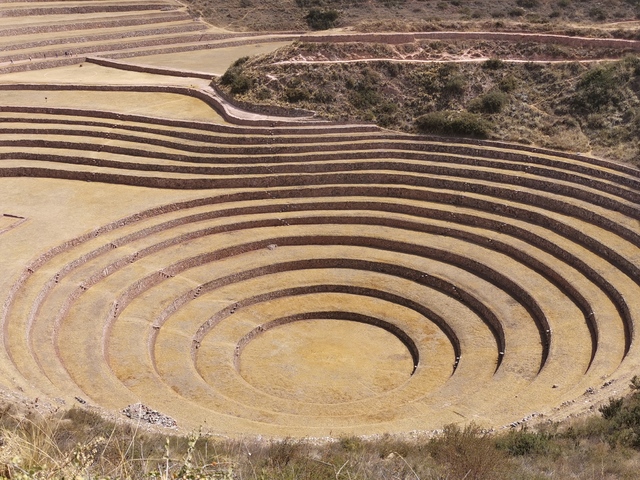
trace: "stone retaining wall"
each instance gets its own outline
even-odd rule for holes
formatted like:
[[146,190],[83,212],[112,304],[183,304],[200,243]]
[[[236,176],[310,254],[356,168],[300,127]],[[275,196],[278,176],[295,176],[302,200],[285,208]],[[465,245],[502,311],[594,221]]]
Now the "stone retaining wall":
[[[153,24],[153,28],[133,30],[134,31],[122,31],[114,33],[99,33],[87,34],[82,36],[59,38],[50,38],[42,40],[38,40],[22,43],[16,43],[3,47],[3,51],[7,52],[13,50],[30,49],[40,47],[46,47],[54,45],[68,45],[74,43],[80,43],[104,41],[147,36],[172,35],[188,33],[202,30],[207,27],[202,24],[192,22],[177,26],[169,26],[159,27]],[[218,38],[224,38],[228,37],[220,34]],[[65,47],[68,49],[72,47]]]
[[[319,122],[294,122],[286,123],[273,121],[269,122],[260,122],[251,126],[235,125],[235,117],[230,119],[231,125],[183,120],[176,120],[132,114],[124,114],[107,111],[87,109],[46,107],[6,106],[0,106],[0,112],[26,113],[31,114],[64,115],[84,117],[91,117],[126,122],[138,122],[153,125],[171,126],[211,132],[229,133],[241,135],[286,135],[300,134],[303,127],[306,134],[311,135],[325,134],[329,132],[339,134],[370,132],[375,132],[380,130],[373,124],[367,125],[338,124]],[[6,89],[4,85],[0,85],[0,90]]]
[[79,30],[99,29],[123,27],[142,25],[148,25],[156,23],[165,23],[192,20],[191,16],[185,12],[169,12],[165,13],[146,13],[140,16],[114,17],[107,20],[81,21],[71,23],[29,26],[8,28],[0,30],[0,37],[7,36],[14,36],[40,34]]

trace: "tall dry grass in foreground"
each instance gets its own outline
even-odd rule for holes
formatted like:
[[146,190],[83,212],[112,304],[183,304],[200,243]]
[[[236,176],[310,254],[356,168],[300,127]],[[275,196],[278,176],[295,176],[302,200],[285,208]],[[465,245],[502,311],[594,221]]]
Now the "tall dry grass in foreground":
[[504,479],[637,479],[640,468],[640,388],[639,382],[627,399],[613,399],[592,416],[565,424],[548,424],[536,430],[524,428],[489,434],[472,424],[463,428],[451,424],[435,437],[398,437],[387,435],[374,438],[346,437],[320,442],[310,440],[241,438],[231,439],[195,432],[185,437],[167,433],[153,433],[132,422],[109,421],[87,408],[77,408],[45,416],[35,412],[19,414],[13,405],[0,410],[0,478],[7,479],[299,479],[349,479],[497,480]]

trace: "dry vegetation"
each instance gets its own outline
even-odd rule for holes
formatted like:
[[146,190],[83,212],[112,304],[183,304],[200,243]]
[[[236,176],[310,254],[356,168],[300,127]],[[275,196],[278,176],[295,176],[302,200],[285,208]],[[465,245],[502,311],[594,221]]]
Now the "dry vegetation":
[[634,479],[640,462],[640,383],[634,378],[632,395],[625,399],[612,399],[600,409],[600,413],[563,425],[547,423],[535,428],[525,428],[489,433],[472,424],[464,428],[451,425],[435,435],[399,438],[385,435],[374,438],[343,437],[329,441],[284,439],[270,440],[251,438],[230,439],[210,436],[200,431],[184,437],[153,433],[134,423],[112,422],[86,408],[77,408],[47,416],[32,412],[25,415],[6,405],[0,414],[0,479],[104,478],[221,479],[439,479],[579,479]]
[[578,23],[582,26],[605,22],[619,22],[635,20],[640,13],[640,5],[637,0],[613,0],[605,3],[595,0],[474,0],[308,0],[268,0],[264,1],[250,0],[187,0],[193,13],[202,16],[215,25],[237,29],[260,30],[273,30],[306,29],[310,27],[304,19],[312,9],[337,12],[338,16],[334,26],[341,27],[351,26],[364,31],[398,31],[416,29],[423,30],[468,28],[472,29],[495,28],[498,21],[498,28],[512,28],[521,29],[523,24],[545,30],[566,29],[569,23],[573,29]]
[[[339,47],[316,44],[298,44],[269,56],[240,61],[222,77],[221,84],[243,100],[292,106],[318,111],[320,115],[334,120],[369,121],[390,129],[436,133],[472,135],[566,150],[588,152],[614,159],[636,162],[640,151],[640,57],[631,54],[617,61],[588,63],[570,62],[551,63],[513,62],[494,59],[479,62],[405,63],[388,60],[341,63],[324,63],[286,62],[292,59],[347,59],[396,58],[412,54],[419,49],[422,57],[438,55],[448,57],[471,51],[476,56],[484,55],[494,47],[508,51],[507,45],[431,42],[397,47],[382,45],[352,46],[350,52],[339,51]],[[516,45],[510,55],[521,58],[537,55],[564,58],[590,54],[552,45]],[[461,116],[475,125],[461,129],[447,124],[446,117]]]

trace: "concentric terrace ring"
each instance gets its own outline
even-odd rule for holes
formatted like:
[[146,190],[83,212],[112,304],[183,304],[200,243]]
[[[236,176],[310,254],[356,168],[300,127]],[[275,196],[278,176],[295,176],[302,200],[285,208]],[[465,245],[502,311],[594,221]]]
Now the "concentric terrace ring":
[[[100,227],[38,254],[11,288],[0,317],[3,345],[16,376],[52,396],[79,396],[111,410],[139,400],[189,426],[206,425],[217,432],[292,435],[393,432],[438,428],[447,423],[473,420],[491,427],[507,424],[535,412],[547,412],[582,395],[586,388],[631,372],[639,361],[636,336],[640,294],[640,173],[633,168],[586,157],[511,145],[393,134],[372,127],[324,124],[218,125],[67,109],[8,108],[0,114],[0,175],[48,177],[180,190],[207,189],[199,198],[154,207]],[[109,130],[108,144],[96,143]],[[27,132],[38,139],[16,140]]]

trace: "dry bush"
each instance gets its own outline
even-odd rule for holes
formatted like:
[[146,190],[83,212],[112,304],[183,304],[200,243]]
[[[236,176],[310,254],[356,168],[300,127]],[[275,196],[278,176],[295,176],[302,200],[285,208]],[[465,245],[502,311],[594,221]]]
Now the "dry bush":
[[511,478],[512,467],[506,454],[497,448],[494,439],[489,435],[485,433],[475,424],[471,424],[463,428],[453,425],[446,426],[442,435],[431,441],[429,449],[436,460],[445,466],[448,477],[452,480],[456,479],[475,480],[495,480]]

